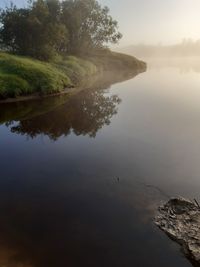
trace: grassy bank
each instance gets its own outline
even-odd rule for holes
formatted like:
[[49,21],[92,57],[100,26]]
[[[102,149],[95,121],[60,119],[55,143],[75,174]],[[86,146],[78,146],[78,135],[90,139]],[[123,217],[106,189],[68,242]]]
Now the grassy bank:
[[17,56],[1,52],[0,55],[0,99],[13,98],[13,97],[24,96],[35,94],[44,95],[62,92],[66,88],[77,86],[83,80],[105,70],[141,69],[145,69],[145,64],[132,57],[121,54],[111,52],[107,52],[103,54],[98,54],[87,56],[83,58],[79,58],[72,56],[67,57],[64,59],[56,61],[57,62],[48,63],[24,57]]

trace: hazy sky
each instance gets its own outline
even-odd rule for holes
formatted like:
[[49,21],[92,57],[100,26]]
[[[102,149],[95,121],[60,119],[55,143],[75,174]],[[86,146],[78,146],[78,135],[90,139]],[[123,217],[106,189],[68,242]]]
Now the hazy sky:
[[[122,47],[130,44],[143,42],[144,43],[150,43],[154,44],[160,42],[169,44],[181,41],[184,38],[200,39],[200,0],[99,0],[100,4],[106,5],[110,8],[112,16],[119,21],[120,30],[123,34],[123,39],[120,44]],[[22,4],[26,2],[26,0],[13,0],[14,3],[18,4]],[[2,6],[9,2],[8,0],[0,0],[0,6]]]

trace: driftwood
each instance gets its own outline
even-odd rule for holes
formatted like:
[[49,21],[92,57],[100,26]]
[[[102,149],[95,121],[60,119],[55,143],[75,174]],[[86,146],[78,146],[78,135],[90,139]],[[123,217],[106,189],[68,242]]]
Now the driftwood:
[[200,266],[200,208],[199,203],[195,199],[195,203],[189,200],[182,198],[174,198],[169,200],[166,204],[160,207],[156,216],[155,221],[156,225],[161,229],[171,238],[177,242],[181,245],[187,257],[188,257],[198,265],[196,266]]

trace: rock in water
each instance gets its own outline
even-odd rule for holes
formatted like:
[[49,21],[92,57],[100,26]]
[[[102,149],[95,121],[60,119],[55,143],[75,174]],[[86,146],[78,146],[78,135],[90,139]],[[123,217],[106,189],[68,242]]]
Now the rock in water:
[[182,198],[174,198],[170,200],[164,205],[159,207],[159,211],[156,216],[155,221],[156,225],[164,231],[168,235],[182,246],[184,250],[185,254],[197,263],[200,264],[200,208],[194,203],[189,200]]

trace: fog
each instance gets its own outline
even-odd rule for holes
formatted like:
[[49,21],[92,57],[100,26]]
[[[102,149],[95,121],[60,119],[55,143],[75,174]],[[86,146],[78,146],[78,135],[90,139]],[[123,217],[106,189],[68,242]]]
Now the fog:
[[182,42],[172,45],[161,45],[163,44],[153,45],[141,44],[131,45],[126,47],[120,48],[117,49],[117,51],[126,53],[132,55],[136,56],[136,57],[145,59],[146,58],[168,58],[172,59],[177,58],[185,58],[185,60],[193,58],[199,58],[200,60],[200,40],[192,41],[194,40],[188,39],[183,39]]
[[124,37],[120,43],[120,47],[126,46],[139,43],[154,44],[161,42],[168,45],[178,43],[184,38],[191,38],[195,40],[199,39],[200,18],[199,14],[200,6],[200,0],[170,0],[166,1],[154,0],[100,0],[99,2],[109,7],[114,18],[118,20],[121,31]]

